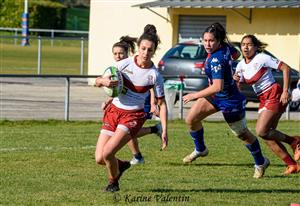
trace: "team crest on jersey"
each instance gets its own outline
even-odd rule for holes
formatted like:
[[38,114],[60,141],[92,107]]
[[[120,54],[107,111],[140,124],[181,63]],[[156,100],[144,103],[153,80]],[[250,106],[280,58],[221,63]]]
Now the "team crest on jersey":
[[218,62],[218,59],[216,58],[214,58],[210,61],[213,63]]

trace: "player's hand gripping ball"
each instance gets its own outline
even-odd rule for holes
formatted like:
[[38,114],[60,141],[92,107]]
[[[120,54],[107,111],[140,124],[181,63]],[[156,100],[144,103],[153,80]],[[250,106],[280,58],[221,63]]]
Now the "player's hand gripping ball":
[[112,80],[116,80],[118,81],[118,85],[114,87],[103,87],[106,94],[111,97],[116,97],[122,92],[123,86],[123,78],[121,73],[116,67],[112,66],[111,66],[106,69],[105,70],[102,76],[103,77],[111,76],[110,79]]

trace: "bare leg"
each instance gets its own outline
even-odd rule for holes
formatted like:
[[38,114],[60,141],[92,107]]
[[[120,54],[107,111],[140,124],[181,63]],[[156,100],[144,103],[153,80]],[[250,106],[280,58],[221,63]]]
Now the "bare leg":
[[287,150],[284,145],[280,142],[272,140],[264,140],[264,141],[266,144],[273,152],[276,156],[283,160],[288,155],[289,155]]
[[204,132],[203,127],[201,121],[206,117],[218,111],[213,107],[213,105],[204,98],[199,98],[193,105],[189,111],[187,116],[185,120],[190,132],[190,134],[194,142],[195,147],[194,151],[190,154],[184,157],[183,160],[184,163],[190,163],[199,157],[203,157],[207,155],[208,155],[208,150],[205,145],[204,140]]
[[193,105],[189,111],[185,120],[186,123],[190,131],[197,131],[203,128],[201,121],[207,117],[208,116],[217,112],[217,111],[213,105],[204,98],[199,98]]
[[123,130],[118,128],[115,132],[113,136],[109,138],[103,149],[103,159],[104,159],[108,172],[110,180],[111,179],[117,178],[119,174],[118,163],[117,159],[116,159],[115,155],[130,139],[131,138],[126,131]]
[[95,152],[95,159],[97,164],[105,165],[105,164],[103,157],[103,149],[105,145],[108,141],[110,137],[110,136],[104,134],[100,134],[98,138],[98,139]]
[[137,138],[140,137],[144,136],[148,134],[151,134],[151,128],[149,127],[144,127],[140,129],[136,136]]
[[127,144],[133,155],[140,153],[139,146],[138,147],[138,142],[137,138],[131,138],[128,142]]
[[294,138],[291,137],[277,130],[276,129],[278,122],[281,116],[281,113],[277,113],[272,111],[266,110],[264,110],[259,114],[256,126],[256,131],[257,135],[267,140],[275,140],[280,142],[284,142],[290,144],[293,142]]
[[265,142],[268,146],[273,152],[276,156],[283,160],[285,158],[290,155],[285,147],[281,142],[285,141],[287,138],[288,140],[287,135],[284,134],[276,130],[275,130],[277,126],[279,120],[282,114],[273,112],[274,111],[265,110],[260,113],[257,122],[256,127],[256,131],[259,136],[265,140]]

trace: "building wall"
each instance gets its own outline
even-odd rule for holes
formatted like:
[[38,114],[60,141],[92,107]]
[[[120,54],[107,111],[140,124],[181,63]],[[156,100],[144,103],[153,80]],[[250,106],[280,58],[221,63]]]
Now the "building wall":
[[[156,26],[158,34],[160,37],[162,42],[159,46],[153,59],[154,63],[157,64],[161,57],[172,45],[172,24],[158,15],[146,9],[141,9],[138,7],[131,7],[132,5],[142,3],[142,1],[118,1],[92,0],[90,8],[90,18],[89,47],[88,74],[91,75],[101,74],[107,66],[113,65],[114,61],[112,57],[112,45],[119,40],[120,36],[128,35],[134,37],[139,37],[143,32],[144,26],[147,24],[152,24]],[[169,18],[167,10],[168,9],[163,8],[159,9],[153,9],[158,13],[164,17]]]
[[[89,48],[88,74],[93,75],[102,73],[104,69],[114,63],[111,51],[113,44],[118,41],[121,36],[126,35],[138,37],[142,34],[144,26],[149,23],[155,25],[162,42],[159,47],[153,60],[156,65],[164,53],[173,45],[177,43],[178,37],[178,15],[226,15],[227,20],[226,24],[229,38],[232,41],[240,41],[245,34],[254,34],[261,40],[270,45],[266,48],[280,59],[296,69],[300,69],[300,9],[252,9],[252,18],[251,25],[247,19],[231,9],[178,9],[156,8],[151,8],[154,12],[147,9],[141,9],[138,7],[132,7],[132,5],[139,4],[147,1],[136,0],[126,1],[121,1],[91,0]],[[237,11],[249,17],[250,9],[237,9]],[[165,18],[170,20],[169,22]]]

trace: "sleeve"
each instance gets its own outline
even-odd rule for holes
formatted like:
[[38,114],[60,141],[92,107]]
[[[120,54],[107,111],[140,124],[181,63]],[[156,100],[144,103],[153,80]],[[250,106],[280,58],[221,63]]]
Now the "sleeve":
[[262,57],[264,61],[264,65],[265,67],[269,67],[275,69],[280,69],[282,63],[283,62],[279,60],[266,54],[262,54]]
[[225,66],[224,63],[224,59],[216,57],[212,57],[210,63],[210,68],[212,76],[212,79],[224,79],[224,70]]
[[127,67],[130,63],[130,58],[126,58],[126,59],[121,60],[117,62],[115,62],[114,66],[120,71],[121,71]]
[[154,92],[156,97],[159,98],[164,98],[165,94],[164,93],[164,80],[162,76],[159,72],[156,71],[156,81],[154,85]]

